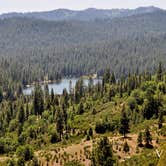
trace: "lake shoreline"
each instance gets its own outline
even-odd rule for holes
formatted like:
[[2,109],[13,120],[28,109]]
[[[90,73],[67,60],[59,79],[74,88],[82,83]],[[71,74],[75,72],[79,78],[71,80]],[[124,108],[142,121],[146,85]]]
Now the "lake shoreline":
[[[47,81],[39,82],[39,83],[42,87],[43,91],[44,89],[44,85],[47,84],[49,89],[49,91],[50,93],[53,88],[54,93],[57,94],[62,94],[63,90],[66,89],[69,93],[70,89],[70,88],[74,88],[76,84],[76,82],[81,78],[64,78],[58,81]],[[32,85],[29,85],[24,88],[23,89],[23,94],[26,95],[31,95],[34,90],[35,86],[35,84],[30,84]],[[85,86],[88,86],[89,80],[84,77],[85,78],[82,78],[84,82]],[[97,78],[93,79],[94,84],[98,84],[97,83],[102,81],[100,80],[102,79]]]
[[94,74],[92,75],[84,75],[80,77],[66,77],[56,80],[50,80],[38,81],[34,82],[31,84],[29,84],[25,85],[24,89],[27,88],[29,88],[36,85],[37,84],[43,85],[46,84],[60,83],[63,79],[82,79],[80,78],[85,79],[90,79],[88,78],[97,79],[102,79],[96,75],[98,74]]

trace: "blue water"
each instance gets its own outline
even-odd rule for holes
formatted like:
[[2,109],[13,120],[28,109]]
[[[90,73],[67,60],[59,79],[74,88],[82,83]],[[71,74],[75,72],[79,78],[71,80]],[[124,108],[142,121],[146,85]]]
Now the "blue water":
[[[70,80],[72,83],[72,88],[74,88],[76,83],[78,79],[76,78],[73,78],[69,79],[63,79],[59,82],[53,83],[48,84],[49,91],[50,93],[52,88],[55,94],[62,94],[63,90],[64,89],[66,88],[69,93]],[[33,86],[23,89],[23,94],[26,95],[31,95],[34,90],[34,86]],[[93,81],[94,85],[102,81],[99,79],[93,79]],[[83,82],[84,80],[84,85],[87,86],[89,81],[87,80],[89,79],[84,79]],[[44,85],[42,85],[43,90],[44,89]]]

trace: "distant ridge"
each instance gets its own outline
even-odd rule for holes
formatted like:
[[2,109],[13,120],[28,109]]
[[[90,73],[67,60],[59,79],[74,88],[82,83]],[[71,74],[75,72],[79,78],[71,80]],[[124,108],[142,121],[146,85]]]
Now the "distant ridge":
[[83,10],[76,11],[76,10],[63,9],[59,9],[51,11],[41,12],[22,13],[15,13],[17,12],[12,13],[8,13],[0,15],[0,19],[10,18],[17,17],[24,17],[40,19],[53,21],[68,20],[73,20],[88,21],[98,19],[110,19],[114,18],[123,17],[141,14],[152,13],[157,11],[161,11],[164,10],[153,6],[148,6],[150,7],[141,7],[134,9],[102,9],[90,8]]

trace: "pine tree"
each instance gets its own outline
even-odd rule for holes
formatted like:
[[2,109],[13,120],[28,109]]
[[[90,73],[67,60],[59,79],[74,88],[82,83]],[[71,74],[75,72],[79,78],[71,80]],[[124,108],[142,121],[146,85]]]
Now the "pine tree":
[[88,84],[88,91],[90,96],[92,94],[93,86],[94,82],[93,84],[93,78],[91,77],[89,77]]
[[126,152],[126,153],[130,151],[130,148],[127,142],[125,142],[123,147],[123,151]]
[[140,146],[144,145],[142,144],[143,140],[142,132],[140,132],[137,139],[138,146],[142,147]]
[[112,86],[109,91],[109,101],[110,101],[113,99],[111,98],[115,96],[115,92]]
[[144,140],[146,144],[145,143],[146,147],[150,147],[149,146],[152,142],[152,137],[148,127],[145,129],[144,138]]
[[103,138],[98,142],[96,147],[93,148],[92,153],[92,157],[91,162],[92,160],[92,166],[113,166],[114,162],[113,154],[112,150],[112,146],[109,142],[108,138],[106,137]]
[[115,74],[113,72],[110,77],[110,82],[111,84],[115,84],[116,82]]
[[51,104],[55,103],[54,102],[54,91],[52,87],[51,92]]
[[70,79],[69,84],[69,93],[71,96],[73,92],[72,87],[72,81]]
[[83,79],[79,79],[76,83],[75,88],[75,103],[79,103],[80,100],[82,96],[83,98],[84,92],[84,88]]
[[29,115],[29,109],[28,102],[26,105],[26,109],[25,113],[26,121],[28,119]]
[[25,115],[24,106],[22,105],[19,110],[18,113],[17,118],[19,122],[19,123],[23,123],[25,120]]
[[93,137],[93,129],[91,127],[88,132],[88,135],[91,137]]
[[110,73],[110,69],[106,69],[104,74],[103,79],[104,85],[106,83],[110,83],[110,77],[111,77]]
[[46,109],[49,109],[50,107],[50,101],[49,88],[47,83],[44,87],[44,93],[45,101]]
[[123,92],[122,83],[121,81],[119,87],[119,92],[121,98],[123,96]]
[[163,121],[164,121],[163,117],[163,113],[164,112],[160,111],[158,121],[158,128],[161,129],[162,127]]
[[35,115],[41,115],[44,110],[44,103],[43,92],[40,86],[38,85],[35,87],[34,98],[33,104],[34,110]]
[[161,61],[158,66],[157,73],[157,81],[162,81],[163,77],[163,72],[162,65]]
[[120,122],[120,127],[119,132],[124,135],[125,138],[126,135],[129,131],[129,118],[127,116],[126,112],[123,110],[122,110]]
[[62,95],[64,103],[63,101],[63,103],[66,108],[67,108],[69,104],[68,103],[69,97],[66,87],[64,90],[63,88],[63,92]]
[[60,109],[57,111],[56,120],[56,128],[60,138],[60,142],[61,141],[63,134],[64,125],[63,120],[63,114],[61,110]]
[[10,110],[6,110],[5,116],[5,120],[7,123],[8,125],[9,123],[12,118],[12,116]]
[[3,92],[1,86],[0,88],[0,104],[2,102],[3,98]]
[[63,103],[62,107],[63,121],[65,129],[67,130],[67,117],[68,119],[67,111]]
[[80,115],[84,113],[84,107],[82,102],[81,102],[78,107],[78,111],[77,111],[79,115]]

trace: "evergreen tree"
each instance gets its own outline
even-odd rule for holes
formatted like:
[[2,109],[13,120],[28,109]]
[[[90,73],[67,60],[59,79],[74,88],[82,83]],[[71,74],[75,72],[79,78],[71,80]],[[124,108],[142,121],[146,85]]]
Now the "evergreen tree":
[[43,92],[40,86],[38,85],[35,87],[34,98],[33,104],[34,110],[35,115],[41,115],[44,110],[44,103]]
[[23,158],[19,157],[17,161],[16,166],[25,166],[25,160]]
[[52,87],[51,92],[51,102],[53,105],[54,101],[54,91]]
[[126,152],[126,153],[130,151],[130,148],[127,142],[125,142],[123,147],[123,151]]
[[110,73],[110,69],[106,69],[103,77],[103,81],[104,83],[102,84],[109,83],[110,83],[110,77],[111,77]]
[[80,100],[82,96],[83,98],[84,92],[84,88],[83,79],[79,79],[76,83],[75,88],[75,103],[79,103]]
[[93,137],[93,129],[91,127],[88,132],[88,135],[92,137]]
[[164,112],[160,111],[158,121],[158,128],[161,129],[162,127],[163,121],[164,123],[163,113]]
[[67,111],[63,103],[62,107],[63,121],[65,129],[67,130],[67,120],[68,116],[67,115]]
[[79,115],[80,115],[84,113],[84,107],[82,102],[81,102],[78,107],[78,111],[77,111]]
[[115,74],[113,72],[110,77],[110,82],[111,84],[115,84],[116,82]]
[[138,146],[142,147],[140,146],[144,145],[142,144],[143,140],[142,132],[140,132],[137,139]]
[[24,146],[21,146],[17,148],[16,152],[17,156],[22,158],[24,161],[28,161],[32,159],[34,155],[34,153],[32,147],[28,145]]
[[0,104],[2,102],[3,98],[3,92],[1,86],[0,88]]
[[58,136],[56,132],[52,132],[51,135],[50,142],[53,143],[53,144],[58,142],[59,140]]
[[105,137],[103,138],[98,142],[96,147],[93,147],[92,154],[92,166],[113,166],[114,162],[113,154],[112,149],[112,144],[111,146],[107,137]]
[[18,112],[17,118],[19,122],[19,123],[23,123],[25,120],[25,115],[24,106],[22,104]]
[[25,115],[27,121],[28,118],[30,113],[29,110],[29,106],[27,102],[26,106],[26,110],[25,113],[26,111]]
[[54,104],[57,106],[61,105],[60,104],[59,100],[58,95],[55,95],[54,100]]
[[126,112],[123,110],[122,110],[120,122],[120,125],[119,132],[124,135],[125,138],[126,135],[129,131],[129,118],[127,116]]
[[121,81],[119,87],[119,92],[121,98],[123,96],[123,92],[122,83]]
[[13,159],[9,159],[8,161],[7,159],[7,166],[16,166],[16,164],[14,160]]
[[94,82],[93,84],[93,78],[91,77],[89,77],[88,84],[88,91],[90,96],[92,94],[93,86]]
[[10,110],[7,109],[5,115],[5,120],[9,125],[9,123],[12,118],[12,116]]
[[47,83],[44,87],[44,91],[45,101],[46,109],[49,109],[50,107],[50,101],[49,88]]
[[110,101],[113,99],[111,98],[115,96],[115,92],[112,86],[109,91],[109,101]]
[[152,90],[150,86],[146,91],[146,97],[144,101],[143,110],[143,114],[144,118],[149,119],[153,117],[155,115],[157,118],[158,116],[158,112],[160,104],[161,104],[159,100],[155,98],[154,97],[154,90],[153,88]]
[[61,140],[61,139],[63,135],[64,124],[63,121],[63,114],[61,110],[59,109],[58,109],[56,117],[56,128],[60,138],[60,142]]
[[73,92],[72,87],[72,81],[70,79],[69,84],[69,93],[71,96]]
[[69,97],[66,87],[64,90],[63,88],[63,92],[62,95],[64,103],[63,101],[63,103],[66,108],[67,108],[69,104],[68,103]]
[[163,79],[163,74],[162,63],[160,62],[158,66],[157,73],[157,79],[158,81],[162,81]]
[[149,146],[152,142],[152,137],[148,127],[145,129],[144,138],[144,139],[146,147],[150,147]]

